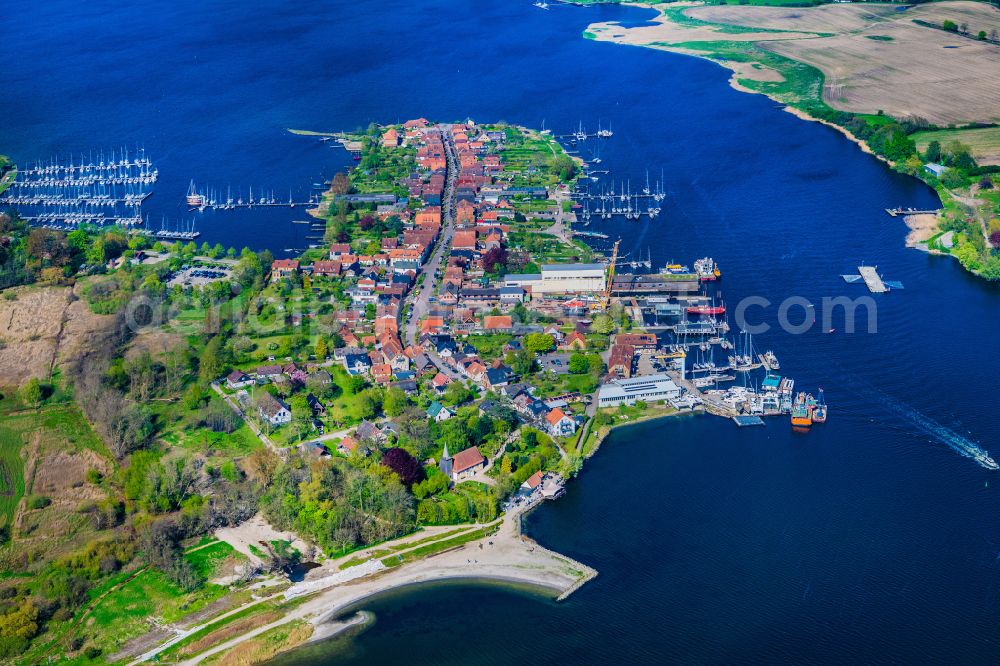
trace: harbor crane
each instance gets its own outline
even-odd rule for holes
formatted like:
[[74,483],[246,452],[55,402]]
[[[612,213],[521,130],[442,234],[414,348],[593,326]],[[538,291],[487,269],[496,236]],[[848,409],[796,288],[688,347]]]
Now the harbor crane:
[[607,279],[605,291],[601,303],[601,310],[606,311],[610,305],[613,288],[613,282],[615,274],[616,266],[621,239],[619,238],[614,244]]

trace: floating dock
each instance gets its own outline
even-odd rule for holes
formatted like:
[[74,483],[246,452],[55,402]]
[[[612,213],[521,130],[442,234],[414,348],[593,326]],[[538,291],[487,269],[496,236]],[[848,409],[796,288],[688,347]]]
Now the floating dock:
[[759,416],[733,416],[732,419],[735,424],[739,427],[762,426],[766,424]]
[[858,267],[858,271],[865,283],[871,293],[884,293],[890,290],[884,283],[878,274],[876,267],[863,265]]

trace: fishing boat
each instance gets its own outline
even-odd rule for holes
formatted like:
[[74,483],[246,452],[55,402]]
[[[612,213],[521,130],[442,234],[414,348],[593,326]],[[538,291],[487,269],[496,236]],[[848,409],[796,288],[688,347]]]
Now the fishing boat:
[[695,273],[698,275],[699,280],[704,281],[713,281],[717,280],[721,277],[721,273],[717,265],[712,258],[705,257],[694,262]]
[[197,192],[194,181],[192,179],[186,198],[186,202],[189,207],[200,208],[204,206],[206,202],[205,196]]
[[812,421],[815,423],[824,423],[827,419],[827,415],[828,409],[824,399],[823,389],[819,389],[819,394],[815,405],[812,411]]

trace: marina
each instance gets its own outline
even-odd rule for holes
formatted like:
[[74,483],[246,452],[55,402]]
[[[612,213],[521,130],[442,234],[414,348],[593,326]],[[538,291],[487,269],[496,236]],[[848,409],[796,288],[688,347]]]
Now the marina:
[[0,198],[0,204],[16,207],[22,218],[32,225],[50,228],[74,228],[80,225],[113,225],[130,227],[142,224],[141,206],[153,194],[152,187],[159,178],[159,171],[142,148],[133,152],[124,149],[92,157],[69,158],[65,161],[55,158],[18,170],[15,179]]
[[272,190],[268,192],[262,188],[258,188],[258,196],[254,196],[253,187],[249,188],[249,195],[245,200],[239,190],[234,197],[231,187],[227,188],[226,197],[222,197],[217,190],[211,188],[206,191],[199,191],[192,179],[185,200],[189,212],[211,210],[227,211],[241,209],[264,208],[291,208],[318,205],[322,200],[322,196],[317,193],[310,194],[307,199],[296,201],[290,192],[287,200],[279,199]]

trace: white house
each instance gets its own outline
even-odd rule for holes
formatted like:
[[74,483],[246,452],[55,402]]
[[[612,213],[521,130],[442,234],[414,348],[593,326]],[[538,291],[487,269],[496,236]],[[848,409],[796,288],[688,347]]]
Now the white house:
[[545,420],[550,434],[555,437],[569,437],[576,431],[576,422],[558,407],[553,409],[546,415]]
[[437,422],[441,422],[450,419],[454,414],[446,407],[437,401],[434,401],[427,410],[427,416]]
[[272,426],[276,426],[289,423],[291,421],[292,415],[289,407],[279,399],[268,393],[263,393],[258,401],[258,410],[261,417],[269,422]]

